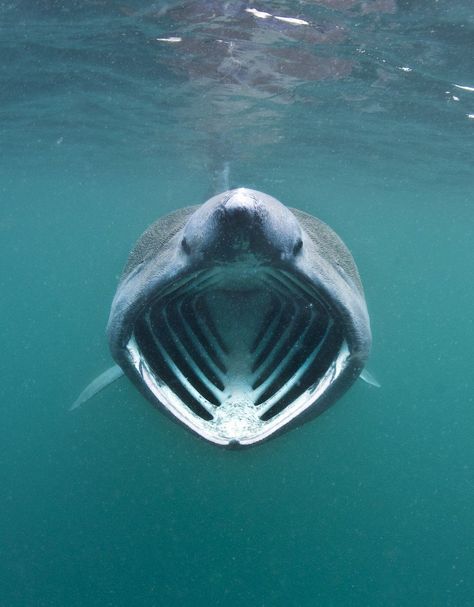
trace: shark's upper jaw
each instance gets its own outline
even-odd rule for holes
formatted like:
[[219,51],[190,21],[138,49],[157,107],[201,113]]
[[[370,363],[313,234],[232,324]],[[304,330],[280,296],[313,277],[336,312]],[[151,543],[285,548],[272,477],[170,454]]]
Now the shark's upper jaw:
[[260,442],[277,432],[318,402],[346,367],[349,356],[347,344],[340,325],[312,288],[286,271],[242,262],[197,273],[159,293],[149,302],[136,321],[126,349],[128,360],[150,397],[193,431],[209,441],[221,445],[245,446]]

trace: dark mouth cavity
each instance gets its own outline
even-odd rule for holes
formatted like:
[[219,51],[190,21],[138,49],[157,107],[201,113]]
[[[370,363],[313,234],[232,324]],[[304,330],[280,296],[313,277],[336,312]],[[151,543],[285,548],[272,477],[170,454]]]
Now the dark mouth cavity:
[[203,272],[182,285],[155,298],[135,324],[134,337],[139,351],[158,384],[165,384],[185,406],[203,421],[211,422],[222,405],[232,406],[233,399],[238,399],[239,406],[254,407],[262,423],[270,420],[283,411],[301,395],[319,382],[338,355],[344,338],[338,324],[313,290],[286,272],[261,268],[255,272],[226,275],[225,270]]

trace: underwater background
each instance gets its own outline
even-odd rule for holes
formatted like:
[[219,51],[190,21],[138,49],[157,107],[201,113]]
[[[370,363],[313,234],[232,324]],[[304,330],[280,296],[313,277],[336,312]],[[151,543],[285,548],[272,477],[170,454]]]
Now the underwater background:
[[[274,606],[474,606],[474,398],[473,393],[474,207],[474,14],[470,0],[364,0],[183,2],[11,0],[0,2],[0,184],[1,310],[0,605],[7,607]],[[183,206],[204,202],[213,192],[228,185],[253,187],[313,214],[332,226],[349,246],[361,272],[371,316],[374,341],[369,367],[383,386],[379,390],[360,382],[322,416],[272,441],[244,451],[224,451],[197,438],[155,410],[125,379],[115,383],[75,413],[67,410],[84,386],[111,364],[104,330],[117,280],[133,242],[155,218]]]

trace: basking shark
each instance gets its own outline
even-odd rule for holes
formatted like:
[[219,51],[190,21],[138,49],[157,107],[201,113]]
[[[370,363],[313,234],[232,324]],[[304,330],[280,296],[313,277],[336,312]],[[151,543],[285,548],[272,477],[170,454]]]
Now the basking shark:
[[216,195],[200,206],[186,207],[158,220],[145,231],[131,252],[112,303],[107,330],[110,351],[117,364],[93,381],[79,396],[72,408],[78,406],[124,373],[155,406],[195,433],[218,446],[241,447],[256,444],[316,416],[341,397],[359,376],[377,385],[364,368],[372,344],[369,317],[359,273],[349,250],[330,227],[307,213],[286,206],[267,194],[241,187]]

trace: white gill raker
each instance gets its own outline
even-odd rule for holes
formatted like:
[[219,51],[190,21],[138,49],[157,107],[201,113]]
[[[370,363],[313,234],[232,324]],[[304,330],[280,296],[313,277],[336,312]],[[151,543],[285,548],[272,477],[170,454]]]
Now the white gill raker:
[[257,336],[251,349],[251,353],[256,361],[258,359],[261,353],[267,345],[270,340],[274,335],[275,329],[280,323],[282,319],[285,307],[285,305],[282,299],[276,296],[277,303],[273,302],[270,310],[268,313],[267,317],[262,324],[261,332]]
[[274,288],[279,284],[286,289],[300,300],[304,302],[304,306],[314,311],[317,310],[319,315],[321,312],[330,316],[330,312],[325,304],[318,298],[313,290],[293,276],[283,271],[277,273],[273,272],[269,274],[270,278],[269,284]]
[[[278,375],[274,374],[273,381],[268,381],[266,388],[258,397],[255,403],[258,406],[267,400],[284,384],[289,381],[299,368],[303,366],[307,369],[306,360],[310,352],[320,344],[322,349],[325,347],[323,342],[327,343],[325,334],[328,326],[329,319],[326,315],[318,317],[312,308],[304,308],[303,309],[304,314],[300,316],[300,321],[297,328],[300,332],[298,335],[292,335],[290,338],[291,343],[284,351],[284,355],[288,351],[285,363],[280,366]],[[293,388],[299,387],[303,376]],[[263,376],[262,379],[267,382],[268,377]],[[310,315],[314,316],[310,320]],[[282,361],[279,359],[278,364]]]
[[170,285],[160,292],[159,297],[160,300],[167,299],[171,299],[176,297],[186,289],[193,289],[197,285],[201,284],[205,281],[212,277],[207,273],[203,271],[200,271],[181,279]]
[[[275,328],[280,325],[280,323],[288,311],[289,307],[287,293],[283,293],[277,292],[278,293],[273,293],[274,297],[278,302],[280,309],[266,329],[257,348],[253,349],[252,352],[254,359],[254,364],[256,364],[267,346],[275,336]],[[268,282],[263,281],[266,287]]]
[[[277,283],[277,289],[267,275],[265,278],[262,282],[266,287],[270,286],[272,291],[275,295],[281,305],[281,315],[278,320],[281,320],[285,315],[290,313],[288,308],[292,307],[294,314],[297,310],[297,307],[293,299],[289,300],[288,296],[289,294],[287,289],[282,288]],[[272,323],[267,330],[265,338],[265,346],[275,335],[276,324]],[[255,363],[257,362],[262,353],[265,348],[259,348],[259,352],[254,355],[255,359]],[[276,343],[272,350],[274,351],[276,347]],[[277,341],[280,342],[282,335]],[[262,363],[258,364],[260,368]],[[255,371],[259,370],[255,367]]]
[[[169,320],[167,306],[164,306],[162,313],[163,319],[173,340],[175,346],[190,368],[198,378],[214,396],[218,402],[221,402],[223,394],[208,378],[194,360],[184,345],[172,324]],[[189,385],[191,385],[190,381],[186,380]],[[174,368],[178,368],[176,364]]]
[[307,358],[304,364],[300,366],[298,370],[294,373],[292,377],[288,379],[282,387],[268,399],[259,405],[257,407],[258,413],[260,417],[270,410],[278,401],[282,399],[285,395],[300,379],[309,367],[314,361],[327,337],[334,323],[333,323],[332,319],[330,319],[323,337],[311,353]]
[[305,283],[286,271],[283,270],[279,272],[272,272],[271,274],[272,278],[281,282],[291,288],[295,289],[301,292],[302,291],[308,296],[312,299],[317,299],[318,302],[322,304],[322,302],[317,298],[314,290]]
[[305,289],[303,289],[301,283],[293,280],[285,280],[286,276],[282,273],[268,273],[265,279],[265,283],[269,285],[272,289],[276,289],[283,294],[287,299],[289,295],[293,295],[299,298],[298,299],[310,304],[315,298],[313,293],[309,292]]
[[176,302],[176,309],[181,322],[181,328],[183,328],[188,338],[196,349],[211,371],[222,383],[225,383],[225,375],[221,370],[214,362],[201,342],[195,332],[192,326],[185,317],[183,313],[182,306],[186,299],[184,295]]
[[299,301],[304,303],[305,306],[312,307],[316,304],[321,307],[325,308],[321,301],[317,298],[314,292],[307,288],[304,284],[283,272],[277,273],[269,273],[266,278],[266,284],[270,285],[271,288],[278,289],[283,292],[286,296],[291,295],[297,297]]
[[[171,339],[170,347],[174,348],[176,355],[171,351],[167,350],[170,359],[174,360],[176,368],[180,367],[185,378],[192,384],[198,383],[194,386],[198,391],[200,383],[213,398],[207,398],[214,405],[220,402],[221,394],[215,391],[223,389],[223,382],[213,372],[207,364],[210,359],[208,352],[203,359],[195,350],[196,357],[192,355],[188,348],[195,349],[195,344],[188,339],[183,339],[183,332],[179,333],[178,327],[182,328],[183,324],[188,325],[183,313],[183,322],[179,317],[177,309],[180,304],[189,299],[188,292],[199,291],[198,287],[211,286],[215,283],[215,277],[204,274],[196,285],[192,285],[189,289],[183,289],[174,292],[167,298],[161,298],[158,302],[161,309],[156,317],[157,325],[153,334],[153,340],[158,339],[160,324],[162,322],[163,336],[168,335]],[[164,349],[168,348],[165,342]],[[201,396],[206,398],[205,393]],[[163,339],[159,341],[163,344]]]
[[[278,379],[278,375],[285,377],[291,370],[291,366],[296,364],[301,365],[302,363],[298,361],[298,356],[300,356],[302,347],[308,348],[307,340],[310,334],[318,327],[324,330],[326,329],[325,315],[321,317],[322,323],[317,321],[320,314],[317,308],[304,296],[304,292],[297,292],[295,284],[289,284],[287,292],[297,298],[300,303],[295,318],[297,333],[293,335],[294,339],[290,349],[283,359],[279,358],[278,368],[272,371],[272,377],[266,377],[262,374],[265,384],[265,388],[269,389],[272,384],[271,378],[275,381]],[[278,281],[273,279],[272,283],[273,289],[278,289]],[[265,392],[265,390],[259,392],[259,399]],[[283,283],[283,288],[287,286]],[[285,344],[285,352],[287,346]],[[321,338],[320,336],[318,344]]]
[[227,353],[225,349],[225,345],[221,344],[210,328],[200,312],[196,309],[199,304],[199,299],[203,298],[203,292],[199,292],[192,298],[190,303],[194,314],[194,319],[198,328],[199,328],[214,351],[217,359],[226,368],[224,362],[227,357]]
[[[252,374],[251,381],[252,385],[260,376],[264,375],[271,366],[276,358],[277,358],[289,336],[292,332],[298,320],[298,308],[293,301],[286,306],[287,309],[291,307],[292,309],[291,318],[283,330],[278,337],[267,357],[263,359],[253,371]],[[258,363],[258,357],[255,362]]]
[[212,286],[219,283],[218,277],[215,272],[210,273],[202,271],[193,275],[188,279],[184,279],[179,282],[178,285],[174,285],[165,290],[160,294],[159,301],[161,302],[165,301],[169,303],[183,296],[183,292],[187,295],[194,292],[199,292],[208,286]]
[[[273,360],[277,355],[283,346],[288,336],[293,329],[295,324],[299,321],[299,316],[300,306],[295,303],[293,298],[290,303],[293,308],[293,315],[291,316],[291,320],[272,348],[272,352],[266,360],[261,362],[254,370],[252,376],[252,381],[266,372]],[[266,277],[265,284],[270,285],[273,290],[280,296],[279,299],[283,302],[288,302],[288,297],[289,293],[286,285],[282,285],[277,281],[271,281],[271,275]],[[297,293],[294,290],[293,293],[297,295],[301,300],[301,294]],[[285,311],[288,310],[289,305],[287,303]],[[254,362],[258,362],[258,357],[256,357]]]
[[150,332],[155,345],[173,374],[180,382],[187,392],[212,416],[214,416],[217,407],[211,403],[201,395],[199,391],[194,388],[171,358],[166,350],[155,336],[153,331]]
[[[269,388],[282,373],[285,368],[291,363],[295,356],[295,352],[301,345],[305,337],[312,327],[315,316],[314,312],[311,310],[311,319],[306,323],[304,328],[298,337],[295,343],[290,348],[287,353],[269,375],[254,391],[254,395],[255,401],[258,401],[259,397]],[[299,315],[298,321],[302,318]]]
[[187,324],[196,336],[196,343],[200,344],[200,349],[202,349],[205,360],[212,362],[214,366],[218,368],[221,374],[225,374],[227,370],[225,362],[225,354],[221,350],[218,342],[212,334],[206,331],[206,326],[199,323],[198,320],[200,314],[196,307],[196,299],[199,294],[189,298],[187,293],[183,298],[181,309],[181,314],[183,319]]
[[[207,360],[212,360],[206,347],[196,334],[196,330],[186,316],[186,312],[182,309],[183,304],[185,307],[190,306],[192,309],[192,320],[196,323],[197,327],[207,342],[209,349],[214,351],[218,365],[213,360],[213,364],[219,368],[221,373],[225,370],[225,366],[222,360],[226,355],[215,338],[209,330],[207,330],[207,326],[199,322],[200,315],[196,308],[196,298],[200,296],[213,286],[219,284],[218,278],[214,273],[210,275],[204,275],[200,282],[183,292],[176,294],[181,296],[181,302],[180,315],[186,320],[187,324],[196,336],[196,341],[205,352]],[[220,360],[218,356],[220,353]]]

